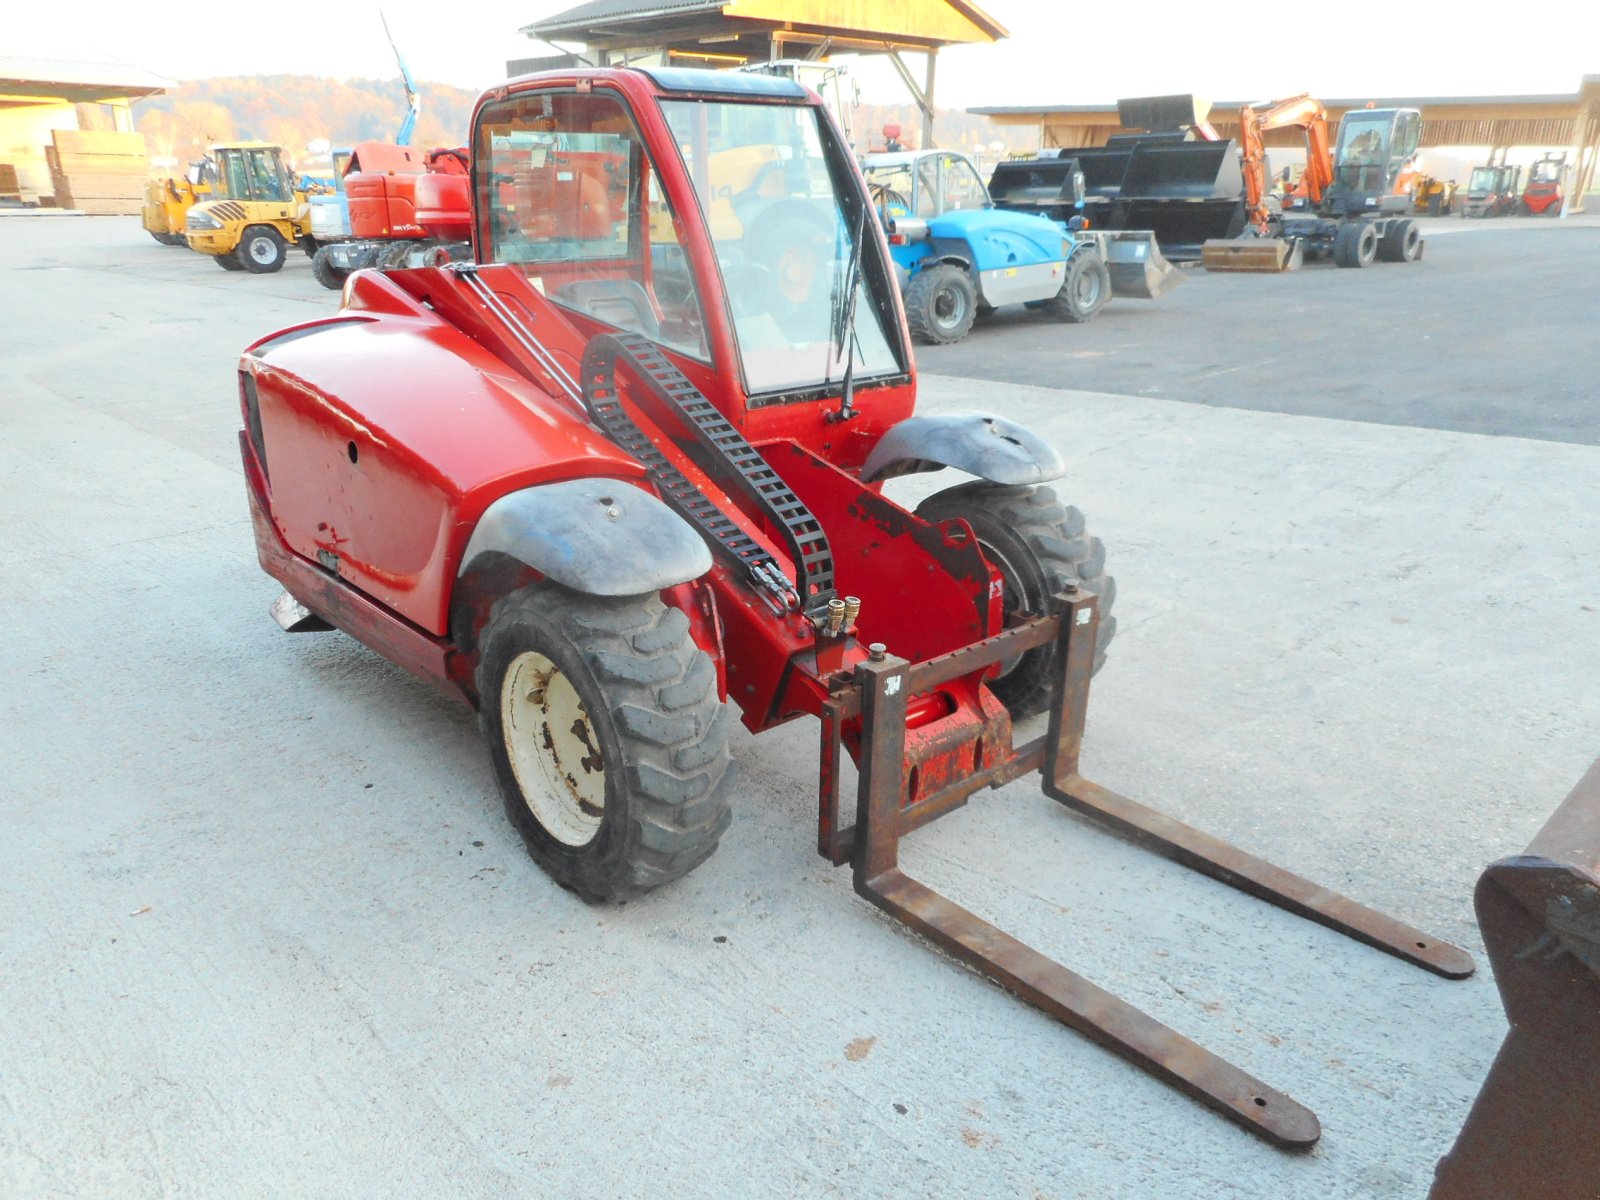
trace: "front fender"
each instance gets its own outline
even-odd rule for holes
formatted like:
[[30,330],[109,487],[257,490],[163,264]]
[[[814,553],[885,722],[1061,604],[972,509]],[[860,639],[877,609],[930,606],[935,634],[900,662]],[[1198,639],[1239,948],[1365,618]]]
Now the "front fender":
[[708,571],[712,561],[708,546],[688,522],[647,491],[622,480],[593,477],[535,486],[508,493],[487,507],[469,540],[458,575],[467,575],[488,554],[505,554],[569,589],[596,596],[641,595],[693,580]]
[[1066,465],[1056,450],[1035,433],[1003,417],[982,413],[913,416],[891,427],[868,456],[860,475],[867,484],[892,477],[952,467],[1000,485],[1040,484],[1065,475]]

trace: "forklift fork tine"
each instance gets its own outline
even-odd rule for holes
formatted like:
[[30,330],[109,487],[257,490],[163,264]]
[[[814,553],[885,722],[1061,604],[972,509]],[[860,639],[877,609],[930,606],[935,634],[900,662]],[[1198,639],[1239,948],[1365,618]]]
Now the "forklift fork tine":
[[1310,1148],[1320,1137],[1320,1125],[1314,1112],[1115,996],[895,869],[856,886],[861,895],[947,952],[1052,1017],[1267,1140],[1286,1148]]
[[[904,818],[906,711],[914,670],[919,685],[935,682],[945,673],[879,655],[855,668],[863,724],[856,823],[850,835],[855,890],[871,903],[1009,991],[1265,1139],[1286,1148],[1307,1148],[1321,1136],[1318,1120],[1310,1110],[904,874],[898,864],[898,841],[916,822]],[[1070,589],[1059,597],[1055,628],[1059,653],[1049,728],[1044,745],[1044,789],[1052,798],[1216,879],[1446,977],[1461,978],[1473,972],[1472,958],[1460,949],[1283,870],[1080,777],[1077,771],[1097,626],[1096,598],[1092,592]],[[999,767],[987,776],[991,787],[1015,777]],[[973,656],[967,651],[949,670],[973,669]]]

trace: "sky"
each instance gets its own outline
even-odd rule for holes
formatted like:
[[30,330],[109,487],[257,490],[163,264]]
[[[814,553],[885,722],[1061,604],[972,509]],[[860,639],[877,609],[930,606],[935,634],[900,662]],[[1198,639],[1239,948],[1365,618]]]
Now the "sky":
[[[1265,100],[1306,91],[1327,99],[1573,93],[1584,73],[1600,74],[1600,7],[1592,0],[1547,0],[1529,21],[1516,21],[1501,7],[1493,18],[1471,18],[1457,5],[1421,8],[1395,4],[1352,9],[1328,5],[1319,21],[1304,7],[1275,16],[1259,7],[1149,0],[1086,22],[1065,0],[986,0],[981,6],[1012,33],[998,45],[949,48],[940,55],[936,98],[941,107],[1105,103],[1120,97],[1188,92],[1214,100]],[[64,58],[89,52],[131,63],[172,78],[285,73],[377,78],[398,76],[375,3],[336,0],[280,13],[237,6],[218,7],[197,18],[192,5],[154,9],[122,0],[77,0],[70,4],[15,4],[5,18],[0,54]],[[506,60],[552,52],[516,32],[521,27],[574,6],[577,0],[459,0],[441,28],[439,0],[383,0],[382,9],[415,77],[470,88],[484,88],[504,76]],[[908,97],[887,63],[867,61],[855,67],[865,101],[903,103]]]

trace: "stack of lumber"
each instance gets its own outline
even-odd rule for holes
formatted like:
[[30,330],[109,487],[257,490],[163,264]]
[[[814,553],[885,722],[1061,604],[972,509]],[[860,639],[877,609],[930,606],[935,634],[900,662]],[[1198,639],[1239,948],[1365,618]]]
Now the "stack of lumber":
[[58,206],[98,215],[135,215],[140,212],[149,168],[143,135],[130,132],[54,130],[53,145],[45,149]]
[[0,163],[0,200],[20,201],[20,192],[18,174],[14,165],[7,163]]

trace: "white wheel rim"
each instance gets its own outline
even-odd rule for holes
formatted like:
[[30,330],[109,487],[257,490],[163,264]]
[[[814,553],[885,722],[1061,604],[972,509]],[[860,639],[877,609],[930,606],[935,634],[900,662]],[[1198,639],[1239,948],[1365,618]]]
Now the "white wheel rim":
[[571,681],[548,657],[530,650],[515,658],[505,674],[500,697],[501,727],[507,755],[525,805],[540,826],[556,840],[574,849],[588,844],[597,834],[603,817],[605,800],[605,772],[596,731]]
[[249,252],[253,260],[262,264],[270,263],[274,258],[273,246],[270,239],[263,236],[257,236],[250,241]]

